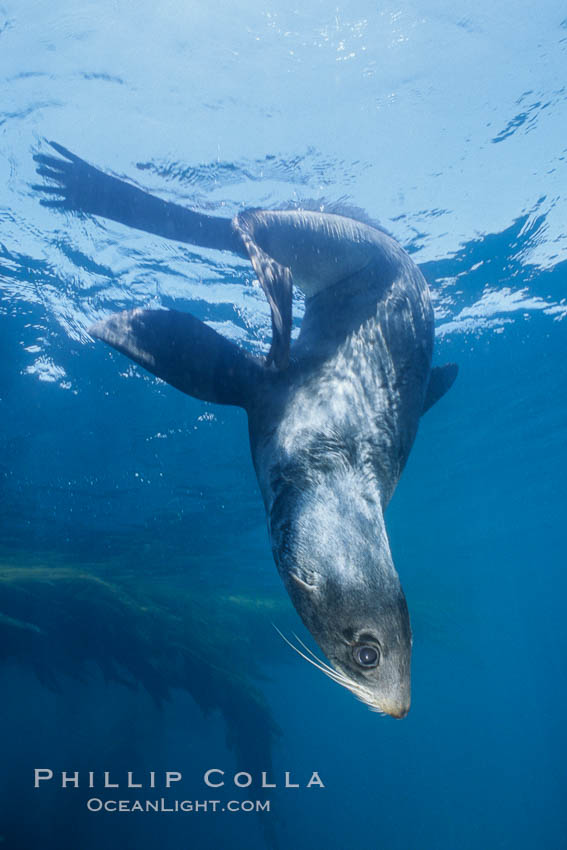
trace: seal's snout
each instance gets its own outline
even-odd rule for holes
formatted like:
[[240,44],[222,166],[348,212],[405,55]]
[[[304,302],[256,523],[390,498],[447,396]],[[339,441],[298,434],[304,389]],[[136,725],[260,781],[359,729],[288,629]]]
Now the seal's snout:
[[388,715],[397,719],[401,719],[407,716],[410,708],[409,702],[405,703],[396,704],[388,705],[383,705],[382,710]]
[[400,687],[393,689],[388,693],[381,694],[379,701],[380,710],[389,716],[398,719],[405,718],[409,713],[411,701],[411,695],[409,677],[403,682]]
[[409,712],[411,699],[409,693],[397,695],[392,694],[388,695],[383,694],[375,695],[364,694],[359,691],[357,694],[369,707],[371,711],[390,716],[397,719],[405,718]]

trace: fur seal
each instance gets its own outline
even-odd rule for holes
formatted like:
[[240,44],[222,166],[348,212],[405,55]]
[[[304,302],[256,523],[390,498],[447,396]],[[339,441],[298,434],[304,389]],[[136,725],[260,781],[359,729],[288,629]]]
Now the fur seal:
[[[53,182],[35,187],[53,196],[41,202],[55,208],[92,213],[169,238],[248,256],[271,305],[273,337],[270,352],[264,363],[189,314],[171,310],[129,310],[95,323],[89,332],[183,392],[207,401],[242,406],[248,414],[252,457],[265,506],[274,559],[293,604],[330,663],[320,660],[298,639],[297,652],[376,711],[396,717],[406,716],[410,703],[411,626],[405,597],[391,555],[383,516],[415,439],[420,416],[450,388],[458,372],[454,363],[431,369],[434,335],[433,314],[427,282],[405,251],[386,233],[362,221],[335,214],[311,211],[247,211],[230,220],[206,216],[156,198],[128,183],[100,171],[56,143],[50,143],[60,156],[37,154],[38,173]],[[292,284],[299,286],[307,297],[299,338],[290,346]]]

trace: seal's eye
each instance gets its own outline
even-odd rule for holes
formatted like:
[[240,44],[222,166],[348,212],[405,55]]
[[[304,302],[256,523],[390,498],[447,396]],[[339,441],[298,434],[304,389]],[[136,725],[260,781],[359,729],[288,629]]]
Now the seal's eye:
[[375,647],[370,645],[358,645],[353,648],[354,660],[363,667],[370,668],[375,667],[378,665],[380,658],[379,650]]

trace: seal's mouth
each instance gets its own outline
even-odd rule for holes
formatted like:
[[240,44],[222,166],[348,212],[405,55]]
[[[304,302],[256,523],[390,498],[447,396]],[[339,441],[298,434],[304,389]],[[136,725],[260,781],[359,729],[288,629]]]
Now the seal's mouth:
[[292,643],[276,626],[272,624],[285,643],[306,661],[321,671],[329,678],[351,692],[373,712],[394,717],[399,719],[403,718],[408,714],[410,706],[409,699],[407,701],[388,699],[382,699],[378,702],[374,693],[369,689],[348,677],[344,672],[332,667],[313,653],[311,649],[294,633],[293,637],[301,648]]
[[407,716],[410,707],[409,702],[383,699],[378,702],[375,696],[370,690],[366,690],[350,680],[342,685],[349,690],[373,712],[383,715],[387,715],[397,719],[401,719]]

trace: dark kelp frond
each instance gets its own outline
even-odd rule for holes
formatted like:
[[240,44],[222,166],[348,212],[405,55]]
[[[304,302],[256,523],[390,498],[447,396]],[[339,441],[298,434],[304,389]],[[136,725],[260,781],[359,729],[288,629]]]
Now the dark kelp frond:
[[32,668],[44,686],[61,689],[61,676],[85,679],[92,664],[98,667],[106,679],[131,688],[143,687],[158,704],[169,698],[173,689],[182,689],[188,692],[204,712],[220,710],[226,723],[228,744],[240,757],[256,755],[263,769],[269,768],[271,743],[278,730],[262,695],[251,683],[260,674],[248,657],[248,645],[241,622],[238,630],[232,621],[215,617],[216,612],[191,598],[189,594],[158,592],[155,597],[140,594],[124,584],[112,583],[76,569],[20,568],[0,568],[0,661],[12,661]]

